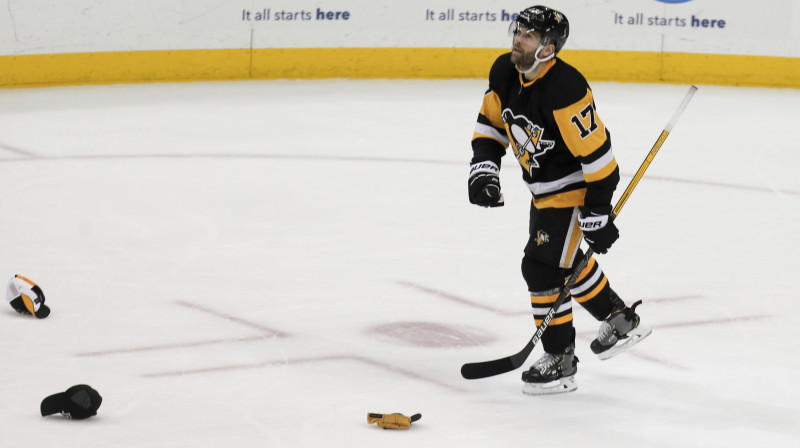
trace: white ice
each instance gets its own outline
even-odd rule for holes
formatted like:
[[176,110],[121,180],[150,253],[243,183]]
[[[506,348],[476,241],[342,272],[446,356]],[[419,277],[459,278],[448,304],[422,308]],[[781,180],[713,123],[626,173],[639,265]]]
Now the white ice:
[[[487,210],[467,203],[466,179],[473,127],[486,85],[483,80],[429,81],[329,80],[92,86],[0,91],[0,284],[20,273],[41,285],[53,314],[40,322],[0,308],[3,366],[0,376],[0,445],[7,447],[521,447],[525,446],[682,447],[800,447],[797,343],[800,339],[797,275],[800,226],[799,90],[702,86],[617,219],[623,237],[599,262],[625,301],[644,300],[638,311],[655,332],[631,352],[600,362],[587,347],[599,325],[583,309],[575,308],[579,358],[578,391],[540,398],[522,395],[520,373],[542,353],[538,346],[522,369],[485,380],[462,380],[460,365],[517,353],[533,333],[528,294],[519,270],[530,199],[512,155],[505,157],[501,178],[507,206]],[[593,83],[598,113],[610,130],[623,177],[618,194],[625,188],[688,89],[687,85]],[[96,418],[80,421],[38,415],[41,398],[81,382],[96,388],[105,399]],[[409,431],[386,431],[366,423],[367,412],[423,414]]]

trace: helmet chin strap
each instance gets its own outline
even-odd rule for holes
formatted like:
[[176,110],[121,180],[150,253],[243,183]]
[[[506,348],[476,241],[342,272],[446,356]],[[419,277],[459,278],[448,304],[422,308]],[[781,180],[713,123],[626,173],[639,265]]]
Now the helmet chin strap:
[[526,75],[530,73],[536,69],[540,64],[549,60],[555,57],[555,52],[544,58],[539,58],[539,53],[543,50],[545,46],[544,44],[540,44],[535,53],[535,61],[530,68],[526,70],[522,70],[519,65],[515,65],[516,68],[521,74]]

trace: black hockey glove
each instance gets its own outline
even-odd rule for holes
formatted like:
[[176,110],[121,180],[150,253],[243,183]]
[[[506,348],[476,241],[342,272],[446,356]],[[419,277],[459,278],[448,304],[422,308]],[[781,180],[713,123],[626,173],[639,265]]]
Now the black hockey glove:
[[471,164],[468,182],[468,190],[470,203],[485,207],[499,207],[504,205],[499,182],[499,166],[490,160]]
[[580,227],[584,234],[584,239],[595,253],[601,254],[605,254],[616,240],[619,238],[619,232],[613,221],[613,216],[610,212],[610,207],[606,207],[598,209],[589,209],[585,207],[581,207],[578,219]]

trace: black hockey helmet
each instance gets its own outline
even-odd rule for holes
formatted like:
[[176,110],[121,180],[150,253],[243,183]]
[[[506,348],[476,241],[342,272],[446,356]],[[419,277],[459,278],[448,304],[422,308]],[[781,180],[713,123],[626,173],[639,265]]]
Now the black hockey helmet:
[[509,31],[513,36],[521,25],[542,35],[542,44],[554,43],[556,55],[562,49],[569,35],[569,22],[564,14],[553,9],[543,6],[532,6],[520,12],[515,20],[511,24]]

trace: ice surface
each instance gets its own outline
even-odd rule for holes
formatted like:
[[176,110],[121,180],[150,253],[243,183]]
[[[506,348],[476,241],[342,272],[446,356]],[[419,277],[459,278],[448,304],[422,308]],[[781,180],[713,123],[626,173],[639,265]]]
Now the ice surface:
[[[482,81],[366,81],[332,80],[94,86],[0,91],[0,276],[25,275],[41,284],[53,313],[39,322],[0,308],[3,362],[0,378],[0,445],[12,447],[514,447],[546,445],[607,447],[746,446],[800,446],[797,342],[800,338],[796,275],[800,228],[800,152],[797,147],[799,90],[702,86],[618,218],[622,239],[600,261],[617,292],[627,300],[644,299],[638,310],[654,334],[628,353],[602,362],[588,348],[598,324],[580,308],[575,311],[580,363],[576,393],[543,397],[523,396],[520,371],[469,382],[459,376],[460,365],[516,353],[533,333],[527,290],[519,272],[530,198],[514,160],[507,155],[501,175],[506,207],[487,210],[468,204],[466,189],[470,138],[486,84]],[[625,188],[689,86],[593,83],[599,115],[611,132]],[[43,397],[81,382],[94,386],[105,399],[97,417],[82,422],[38,415]],[[366,424],[367,412],[423,413],[410,431],[385,431]]]

